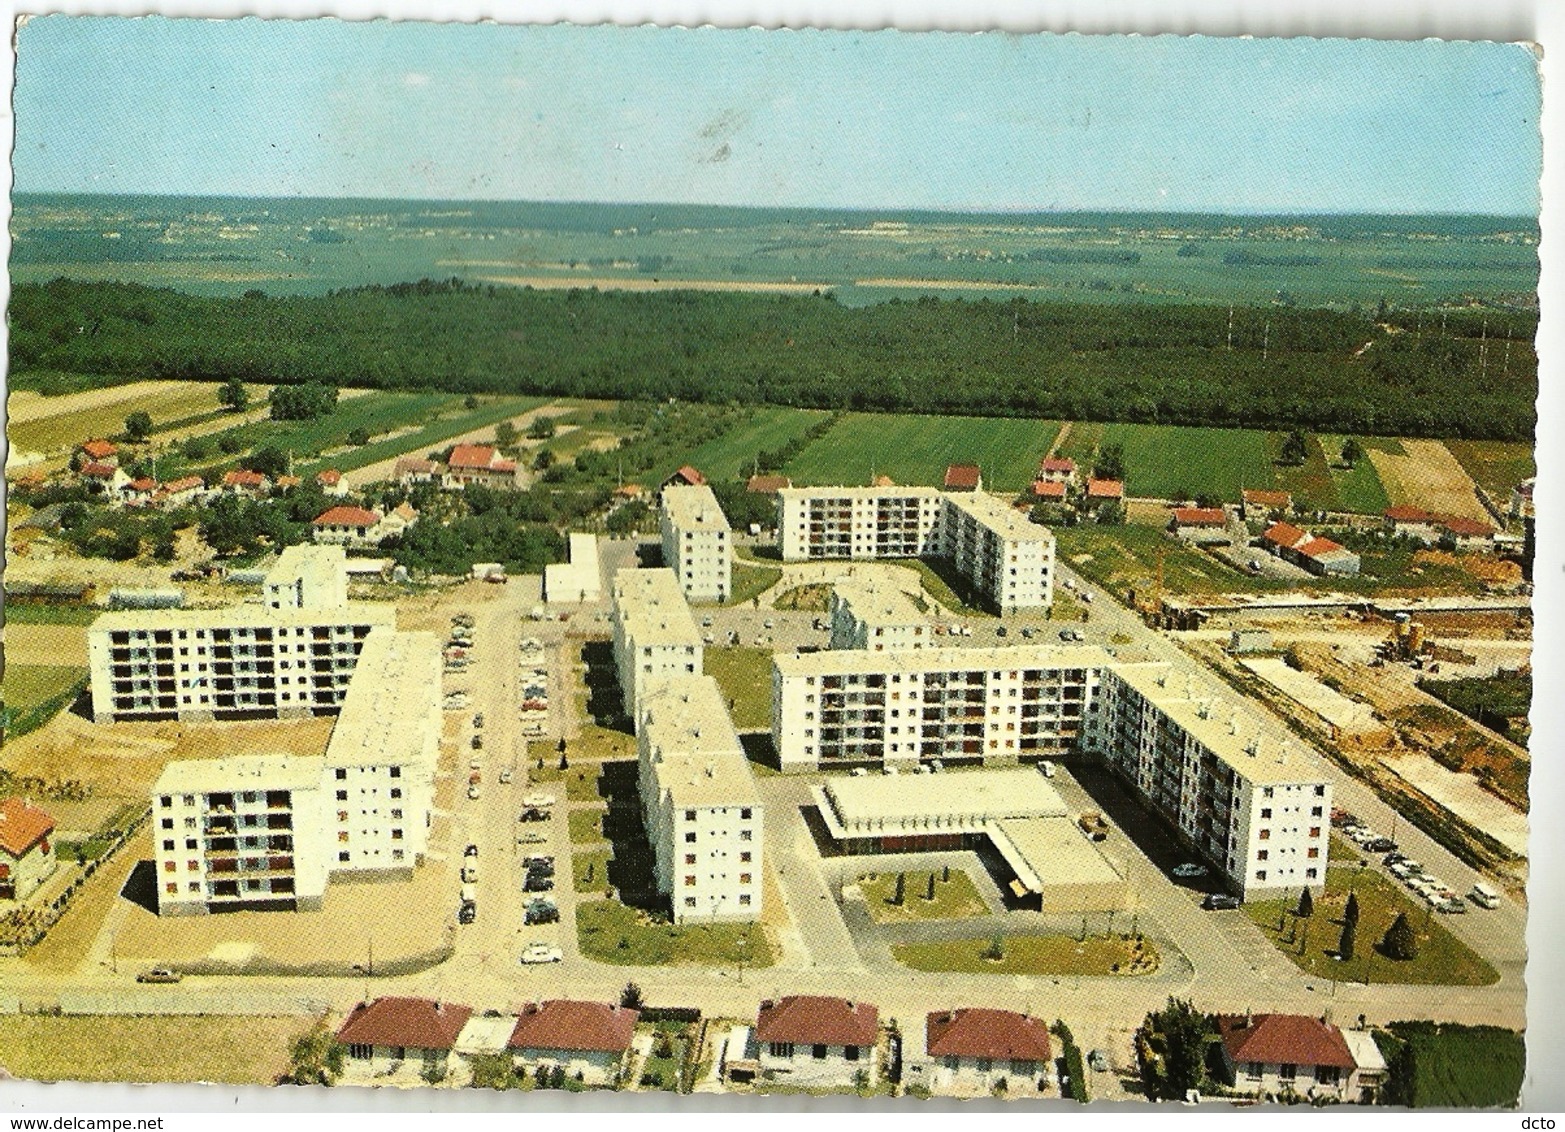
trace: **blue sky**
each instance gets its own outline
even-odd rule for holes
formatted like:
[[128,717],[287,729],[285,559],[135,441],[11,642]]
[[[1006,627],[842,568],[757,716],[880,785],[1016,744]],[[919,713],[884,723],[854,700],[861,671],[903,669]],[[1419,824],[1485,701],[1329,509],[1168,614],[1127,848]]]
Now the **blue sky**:
[[1211,211],[1537,212],[1540,88],[1532,56],[1520,46],[1468,43],[699,30],[49,17],[31,20],[19,31],[14,170],[17,190],[506,199],[655,201],[802,206]]

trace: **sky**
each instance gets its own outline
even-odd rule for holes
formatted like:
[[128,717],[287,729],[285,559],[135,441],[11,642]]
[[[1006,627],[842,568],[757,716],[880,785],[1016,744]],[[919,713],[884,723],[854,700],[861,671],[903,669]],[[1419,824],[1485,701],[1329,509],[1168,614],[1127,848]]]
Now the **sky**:
[[1539,75],[1529,50],[1506,44],[1334,40],[628,28],[43,16],[19,29],[14,170],[16,190],[277,196],[626,201],[873,208],[1537,214],[1541,160]]

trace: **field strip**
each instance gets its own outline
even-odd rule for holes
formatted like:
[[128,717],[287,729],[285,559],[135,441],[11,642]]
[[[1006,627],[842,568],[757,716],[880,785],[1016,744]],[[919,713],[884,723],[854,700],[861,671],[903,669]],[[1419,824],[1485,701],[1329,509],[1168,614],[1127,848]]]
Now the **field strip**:
[[8,664],[48,666],[68,665],[86,668],[88,661],[86,632],[81,626],[14,622],[4,626],[5,657]]
[[142,400],[191,387],[189,382],[165,380],[135,382],[51,397],[29,390],[18,390],[10,394],[6,404],[8,423],[13,425],[104,408],[125,402]]
[[581,278],[554,276],[486,275],[475,277],[478,281],[509,286],[539,289],[575,289],[596,288],[600,290],[643,291],[664,291],[673,290],[800,293],[824,292],[832,290],[837,284],[822,281],[812,282],[786,281],[767,282],[761,281],[700,280],[622,277],[597,277]]
[[[367,484],[392,479],[397,461],[407,456],[456,444],[493,443],[497,423],[454,434],[443,439],[420,443],[412,450],[405,451],[395,456],[343,473],[350,487],[359,488]],[[522,434],[531,423],[539,419],[565,415],[576,410],[578,405],[551,403],[531,409],[510,419],[510,423]]]
[[1492,522],[1492,518],[1478,501],[1474,482],[1447,448],[1440,441],[1405,438],[1400,441],[1406,455],[1396,455],[1372,448],[1368,452],[1392,505],[1412,505],[1434,512]]

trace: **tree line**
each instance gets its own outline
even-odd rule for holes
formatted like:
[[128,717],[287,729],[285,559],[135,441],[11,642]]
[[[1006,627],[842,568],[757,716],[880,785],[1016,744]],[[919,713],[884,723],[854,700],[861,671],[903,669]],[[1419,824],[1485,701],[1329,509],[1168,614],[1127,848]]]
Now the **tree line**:
[[776,404],[816,408],[1304,429],[1355,434],[1531,439],[1537,384],[1535,312],[1497,308],[1363,313],[1299,308],[1139,304],[1110,305],[923,298],[847,309],[827,295],[762,295],[745,293],[549,291],[470,286],[457,279],[342,290],[315,296],[213,298],[136,285],[63,280],[15,287],[12,298],[12,363],[17,385],[55,373],[401,389]]

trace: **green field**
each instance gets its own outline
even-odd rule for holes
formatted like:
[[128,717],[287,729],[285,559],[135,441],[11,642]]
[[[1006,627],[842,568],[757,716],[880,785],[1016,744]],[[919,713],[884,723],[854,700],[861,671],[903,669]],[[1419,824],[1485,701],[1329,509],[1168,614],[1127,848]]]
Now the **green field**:
[[735,728],[741,730],[769,728],[771,724],[772,652],[760,648],[736,647],[732,648],[710,648],[705,651],[703,662],[705,673],[715,678],[724,695],[733,703],[732,715]]
[[735,562],[732,567],[732,591],[727,602],[721,603],[730,606],[744,605],[754,600],[777,583],[782,575],[781,569],[773,567],[748,565],[741,562]]
[[7,664],[0,682],[0,699],[12,716],[19,716],[57,696],[63,695],[87,674],[85,669],[72,666],[47,666]]
[[935,942],[901,943],[891,946],[896,961],[919,971],[1017,975],[1054,975],[1095,976],[1148,974],[1156,970],[1160,960],[1156,947],[1144,939],[1138,944],[1119,936],[1090,935],[1082,941],[1070,934],[1003,936],[1001,959],[986,957],[994,941],[987,937]]
[[1390,1070],[1382,1102],[1421,1108],[1472,1108],[1515,1107],[1527,1068],[1524,1035],[1498,1027],[1421,1022],[1394,1022],[1385,1030],[1374,1032]]
[[803,434],[814,424],[826,416],[824,411],[774,407],[759,407],[754,410],[749,421],[736,427],[722,436],[699,445],[688,454],[687,462],[702,471],[710,481],[717,481],[747,478],[752,473],[754,460],[758,452],[779,449],[788,441]]
[[798,485],[868,484],[876,476],[885,475],[901,485],[941,485],[947,466],[953,463],[976,463],[981,467],[986,489],[999,492],[1020,491],[1031,483],[1038,461],[1046,454],[1060,426],[1054,421],[891,414],[848,413],[823,436],[806,447],[783,471]]
[[[7,431],[12,445],[23,451],[45,452],[73,446],[93,438],[113,436],[123,432],[125,419],[133,411],[147,411],[156,427],[218,410],[217,384],[192,382],[182,387],[153,393],[147,396],[95,408],[9,424]],[[104,378],[102,384],[106,386],[120,383],[117,379]]]
[[607,849],[598,851],[576,851],[571,854],[573,880],[573,890],[578,893],[601,892],[609,887],[609,864],[611,853]]
[[1075,422],[1059,453],[1073,458],[1090,470],[1094,454],[1101,446],[1117,444],[1124,448],[1128,493],[1137,497],[1190,498],[1198,494],[1213,494],[1225,500],[1237,501],[1242,487],[1268,488],[1277,481],[1268,446],[1268,433],[1259,430],[1202,428],[1133,424],[1101,424]]
[[607,840],[603,833],[603,821],[607,814],[606,808],[595,807],[586,809],[572,809],[567,816],[569,839],[573,845],[594,844]]
[[601,962],[629,966],[693,964],[736,969],[741,957],[746,969],[771,966],[776,960],[764,928],[755,924],[728,923],[681,926],[648,918],[645,914],[612,900],[585,900],[577,906],[576,916],[579,945],[584,956]]
[[[1385,984],[1484,986],[1499,980],[1494,968],[1446,928],[1439,917],[1421,901],[1415,902],[1392,880],[1370,870],[1341,867],[1328,869],[1324,893],[1315,903],[1313,915],[1304,921],[1291,914],[1297,903],[1297,893],[1287,899],[1248,902],[1244,910],[1266,936],[1301,969],[1318,978]],[[1412,960],[1394,960],[1379,953],[1378,945],[1398,913],[1406,913],[1418,939],[1418,955]],[[1335,957],[1342,930],[1341,914],[1350,890],[1355,891],[1361,912],[1352,960],[1340,961]]]
[[12,601],[8,599],[2,604],[5,623],[24,624],[42,624],[84,626],[89,625],[101,615],[103,610],[85,606],[56,605],[38,602]]
[[[990,910],[970,878],[961,870],[952,870],[945,876],[938,870],[931,872],[888,873],[868,874],[859,878],[858,883],[872,918],[881,922],[903,922],[919,920],[945,920],[987,915]],[[899,874],[905,876],[903,899],[900,904],[895,902],[896,886]],[[932,874],[935,879],[934,900],[927,899],[929,881]]]
[[1472,479],[1489,494],[1493,502],[1503,510],[1508,506],[1511,489],[1520,482],[1537,474],[1533,446],[1523,442],[1446,440],[1445,445]]
[[[474,410],[463,409],[462,398],[440,394],[373,394],[341,402],[337,412],[319,421],[275,426],[278,431],[266,438],[266,443],[281,447],[297,438],[296,454],[307,452],[312,456],[346,441],[347,432],[358,427],[366,428],[373,436],[419,424],[416,430],[343,452],[324,460],[304,461],[303,470],[307,472],[329,465],[345,472],[404,454],[417,455],[448,442],[450,438],[518,416],[546,402],[545,398],[517,397],[486,399]],[[360,408],[360,402],[374,400],[376,404]]]
[[[1366,457],[1360,460],[1350,469],[1341,464],[1340,455],[1346,437],[1338,435],[1322,435],[1310,439],[1318,441],[1328,456],[1328,470],[1335,488],[1338,504],[1341,510],[1366,514],[1379,514],[1391,505],[1371,460]],[[1367,449],[1369,445],[1361,439],[1360,444]]]

